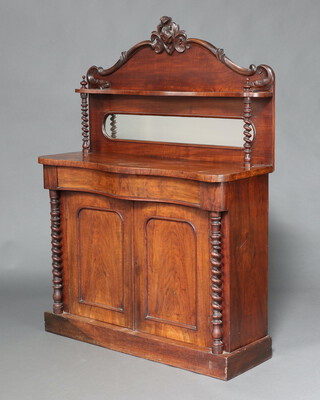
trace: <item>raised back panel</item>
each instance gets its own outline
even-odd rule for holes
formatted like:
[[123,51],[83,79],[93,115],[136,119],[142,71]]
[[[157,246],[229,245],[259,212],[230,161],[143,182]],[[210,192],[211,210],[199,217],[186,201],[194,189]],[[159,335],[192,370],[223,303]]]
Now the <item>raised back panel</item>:
[[[243,162],[245,152],[245,161],[255,165],[273,165],[274,157],[274,74],[271,68],[266,65],[262,65],[245,68],[236,65],[219,49],[205,41],[197,39],[188,39],[186,33],[168,17],[163,17],[156,31],[152,32],[151,39],[139,43],[126,52],[122,53],[120,60],[112,67],[108,69],[92,66],[87,73],[88,89],[86,81],[82,81],[82,89],[78,90],[83,97],[89,94],[90,151],[119,153],[140,154],[159,157],[227,162]],[[206,116],[228,118],[244,118],[244,150],[227,146],[183,145],[127,140],[116,140],[104,137],[102,127],[106,115],[116,113],[159,115],[192,116]],[[254,140],[252,138],[253,127],[256,133]],[[85,124],[84,137],[87,128]]]
[[[103,87],[108,81],[110,89],[118,90],[125,89],[137,90],[164,91],[207,92],[233,92],[238,93],[243,91],[247,76],[238,73],[227,66],[222,62],[206,47],[201,42],[192,42],[191,38],[190,48],[181,53],[175,52],[169,56],[165,51],[158,55],[151,47],[140,47],[135,54],[116,71],[107,74],[107,69],[103,75],[95,73],[94,67],[90,69],[88,74],[89,80],[89,88],[96,88],[98,83],[90,83],[90,76],[93,76],[105,83],[100,83]],[[261,75],[256,73],[249,79],[253,81],[261,79]]]
[[[243,111],[243,98],[180,97],[150,96],[110,95],[100,95],[92,94],[90,98],[90,119],[91,151],[96,152],[124,154],[125,153],[163,158],[186,159],[223,162],[243,162],[244,154],[243,149],[223,146],[188,145],[180,144],[136,141],[130,140],[112,140],[105,137],[102,130],[103,122],[107,114],[113,113],[194,116],[211,116],[233,118],[240,118]],[[273,165],[273,133],[272,129],[273,119],[271,112],[273,100],[269,98],[256,98],[252,104],[252,121],[255,127],[256,133],[255,139],[252,145],[252,156],[253,164]]]

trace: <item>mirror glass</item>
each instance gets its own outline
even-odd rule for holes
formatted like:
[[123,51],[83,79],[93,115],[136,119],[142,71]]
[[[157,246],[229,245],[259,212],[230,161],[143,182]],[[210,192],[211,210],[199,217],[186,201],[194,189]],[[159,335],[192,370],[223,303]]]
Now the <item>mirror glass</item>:
[[243,127],[244,123],[242,119],[199,117],[185,117],[165,116],[143,115],[109,114],[104,121],[103,132],[105,136],[112,139],[135,140],[178,143],[228,146],[233,147],[243,147]]

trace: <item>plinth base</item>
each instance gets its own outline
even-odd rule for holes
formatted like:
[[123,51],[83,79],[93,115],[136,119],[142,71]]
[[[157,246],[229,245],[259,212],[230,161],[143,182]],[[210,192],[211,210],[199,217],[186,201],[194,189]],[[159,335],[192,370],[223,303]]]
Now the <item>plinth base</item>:
[[65,336],[82,341],[143,358],[224,380],[228,380],[248,370],[270,358],[272,354],[271,343],[271,337],[266,336],[230,353],[224,353],[220,355],[213,355],[210,349],[146,334],[129,329],[66,313],[59,315],[45,312],[45,327],[46,331]]

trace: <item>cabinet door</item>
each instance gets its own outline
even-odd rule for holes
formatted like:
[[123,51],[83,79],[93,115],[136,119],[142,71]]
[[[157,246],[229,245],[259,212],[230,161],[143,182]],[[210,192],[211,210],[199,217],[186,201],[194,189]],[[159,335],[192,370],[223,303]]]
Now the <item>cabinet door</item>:
[[66,192],[65,197],[65,210],[67,237],[67,266],[69,285],[69,312],[75,314],[126,327],[132,327],[132,216],[132,202],[108,198],[104,196],[92,194]]
[[136,287],[136,330],[202,346],[210,346],[210,282],[209,239],[208,234],[209,228],[207,212],[189,207],[155,203],[139,203],[134,205],[134,230],[136,277],[135,281]]

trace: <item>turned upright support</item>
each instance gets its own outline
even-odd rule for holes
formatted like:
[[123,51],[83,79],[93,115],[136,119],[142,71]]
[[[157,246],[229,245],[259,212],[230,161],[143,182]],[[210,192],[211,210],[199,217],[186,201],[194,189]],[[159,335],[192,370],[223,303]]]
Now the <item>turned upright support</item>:
[[111,114],[110,119],[110,126],[111,136],[112,138],[116,138],[117,136],[117,131],[116,120],[116,116],[115,114]]
[[[244,160],[245,164],[249,165],[251,162],[252,140],[252,136],[251,132],[252,130],[251,111],[252,113],[251,104],[251,98],[249,97],[245,97],[244,100],[244,114],[243,118],[244,122],[244,130],[243,135],[244,133]],[[244,89],[245,93],[248,93],[251,87],[248,78],[245,85],[244,84]]]
[[[89,150],[90,146],[89,142],[89,138],[88,109],[88,94],[86,93],[82,93],[80,94],[81,98],[81,110],[82,118],[81,116],[82,122],[82,135],[83,137],[82,150],[86,154]],[[82,80],[80,83],[81,85],[81,89],[87,89],[87,82],[85,79],[85,75],[82,76]]]
[[223,322],[222,307],[222,267],[221,236],[221,212],[210,212],[210,226],[211,224],[210,238],[211,248],[210,253],[211,275],[211,294],[212,300],[211,304],[212,310],[212,339],[213,337],[212,352],[215,354],[221,354],[223,350],[223,331],[222,326]]
[[62,291],[63,287],[62,282],[62,245],[60,213],[60,209],[59,192],[54,190],[49,191],[50,198],[51,214],[51,235],[52,255],[53,293],[53,312],[56,314],[62,314],[63,312]]

